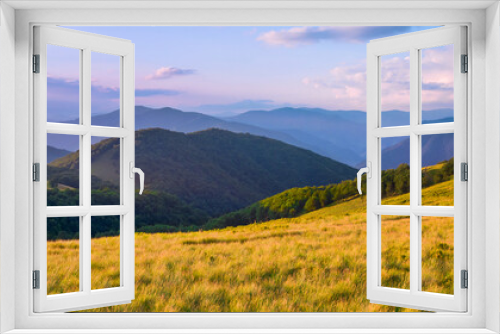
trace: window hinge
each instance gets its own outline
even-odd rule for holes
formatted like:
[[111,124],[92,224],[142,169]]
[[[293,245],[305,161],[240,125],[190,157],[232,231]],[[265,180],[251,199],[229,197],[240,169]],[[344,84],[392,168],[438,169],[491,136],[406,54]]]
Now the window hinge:
[[461,181],[468,181],[468,164],[466,163],[461,163]]
[[33,73],[40,73],[40,55],[36,54],[34,54],[33,57]]
[[462,56],[461,54],[461,73],[468,73],[468,55],[463,54]]
[[33,177],[33,181],[35,182],[39,182],[40,180],[40,164],[38,163],[34,163],[33,166],[33,171],[32,169]]
[[33,289],[40,289],[40,271],[38,270],[34,270],[32,280],[33,278],[33,283],[32,285]]
[[463,289],[467,289],[468,287],[468,271],[466,270],[461,270],[461,288]]

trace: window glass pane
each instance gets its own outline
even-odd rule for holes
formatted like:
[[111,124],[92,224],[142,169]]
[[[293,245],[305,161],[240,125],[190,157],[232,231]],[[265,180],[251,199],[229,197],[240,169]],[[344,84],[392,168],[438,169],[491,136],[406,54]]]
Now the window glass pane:
[[47,218],[47,294],[59,294],[80,291],[80,281],[79,277],[80,273],[80,252],[79,241],[80,217],[61,217],[59,218]]
[[410,289],[410,220],[408,216],[381,216],[381,277],[381,285],[387,287],[405,289]]
[[422,205],[437,206],[454,206],[454,134],[436,134],[434,135],[422,135],[422,146]]
[[450,294],[454,294],[454,219],[451,217],[421,217],[422,243],[422,291]]
[[47,122],[53,122],[79,124],[80,120],[80,58],[81,50],[52,45],[47,45]]
[[454,118],[454,54],[453,45],[447,45],[421,50],[421,106],[422,110],[421,117],[422,124],[431,123],[453,122]]
[[381,122],[383,127],[396,126],[404,126],[410,124],[409,109],[410,111],[410,59],[409,52],[380,56],[380,80],[381,84],[380,93]]
[[381,141],[382,150],[381,155],[381,165],[382,169],[381,174],[381,205],[410,205],[410,199],[409,193],[410,189],[410,137],[394,137],[392,138],[382,138]]
[[92,137],[92,187],[92,192],[91,205],[120,205],[120,163],[121,151],[120,146],[121,140],[118,138],[96,137]]
[[120,69],[121,65],[119,56],[100,53],[92,52],[91,59],[92,77],[91,98],[92,118],[91,125],[120,127]]
[[92,290],[116,287],[120,287],[120,216],[93,216],[91,219],[91,286]]
[[[47,206],[76,206],[80,205],[80,198],[79,194],[80,182],[79,153],[78,149],[80,137],[75,135],[47,134]],[[64,148],[76,148],[75,152]]]

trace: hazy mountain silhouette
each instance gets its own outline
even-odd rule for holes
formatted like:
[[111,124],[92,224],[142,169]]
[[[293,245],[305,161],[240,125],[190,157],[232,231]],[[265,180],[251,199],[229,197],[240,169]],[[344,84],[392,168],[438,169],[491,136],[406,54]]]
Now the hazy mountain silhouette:
[[[409,113],[397,110],[391,110],[389,111],[385,111],[381,113],[382,119],[381,119],[383,127],[402,126],[409,125],[410,123]],[[443,108],[444,109],[427,110],[422,111],[422,123],[427,124],[432,123],[449,121],[453,122],[453,109]]]
[[[422,167],[433,165],[442,161],[450,159],[454,156],[454,138],[453,134],[441,134],[437,135],[426,135],[422,136]],[[401,140],[401,137],[394,138],[399,141],[390,146],[383,148],[382,153],[382,160],[381,162],[383,170],[396,168],[402,163],[409,163],[410,155],[410,139],[408,138]],[[422,122],[423,124],[438,123],[453,122],[454,118],[452,117],[447,117],[447,118],[432,120],[426,120]],[[366,166],[366,162],[364,160],[355,165],[356,168],[360,168]]]
[[52,146],[47,146],[47,163],[49,163],[59,158],[67,155],[71,153],[71,151],[56,148]]
[[268,111],[258,110],[250,111],[227,119],[243,123],[266,128],[292,134],[299,132],[326,141],[334,148],[342,148],[343,150],[352,154],[352,158],[363,156],[366,144],[366,113],[359,111],[329,111],[324,109],[314,108],[295,108],[288,107]]
[[[159,109],[155,109],[141,106],[136,106],[136,130],[151,128],[161,128],[179,132],[188,133],[205,130],[211,128],[216,128],[231,131],[237,133],[247,133],[279,140],[295,146],[311,150],[324,156],[350,164],[356,163],[362,158],[342,147],[334,147],[328,142],[307,133],[302,133],[290,134],[270,129],[226,120],[195,112],[186,112],[176,109],[167,107]],[[92,124],[102,126],[116,126],[119,122],[119,110],[106,114],[92,116]],[[68,142],[65,137],[52,136],[48,138],[48,144],[57,147],[73,151],[78,150],[78,143],[74,142]],[[99,142],[100,138],[93,138],[93,143]],[[70,124],[76,121],[69,121]]]
[[[453,134],[440,134],[438,135],[426,135],[422,137],[422,167],[430,166],[451,158],[454,156],[454,151]],[[410,155],[409,148],[410,140],[407,139],[383,150],[382,153],[382,169],[394,169],[402,163],[409,163]]]
[[[286,107],[268,111],[262,110],[249,111],[233,117],[219,118],[195,112],[186,112],[176,109],[167,107],[159,109],[136,106],[136,130],[156,127],[184,133],[189,133],[214,128],[231,131],[237,133],[247,133],[279,140],[298,147],[307,149],[324,156],[357,167],[366,155],[366,112],[351,110],[338,110],[334,111],[318,108],[298,108]],[[382,113],[384,127],[405,124],[409,121],[409,112],[393,110]],[[119,110],[106,114],[92,116],[92,125],[115,126],[119,123]],[[64,136],[54,136],[48,138],[48,144],[55,147],[74,151],[78,149],[78,142],[68,142]],[[426,118],[423,123],[431,123],[438,119],[452,116],[453,112],[450,108],[423,112]],[[402,138],[392,138],[384,141],[384,148],[397,144]],[[93,138],[93,143],[99,142],[100,138]]]

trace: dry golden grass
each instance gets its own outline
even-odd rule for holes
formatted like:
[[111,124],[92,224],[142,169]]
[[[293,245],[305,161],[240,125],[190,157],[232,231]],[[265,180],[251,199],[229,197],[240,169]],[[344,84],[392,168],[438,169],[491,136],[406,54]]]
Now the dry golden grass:
[[92,289],[99,289],[115,287],[120,287],[120,242],[119,237],[103,237],[101,238],[94,238],[91,242],[91,273],[92,277],[91,286]]
[[[136,234],[136,298],[131,304],[90,310],[92,312],[363,312],[396,311],[408,312],[413,310],[370,304],[366,297],[366,229],[365,198],[358,197],[349,201],[315,211],[297,218],[276,220],[264,223],[213,231],[165,234]],[[423,227],[423,283],[425,290],[447,293],[453,293],[453,219],[428,218]],[[392,217],[384,220],[383,231],[389,241],[383,248],[383,271],[387,282],[396,287],[407,287],[409,272],[408,246],[406,242],[408,223],[408,217]],[[63,272],[53,272],[49,271],[49,289],[60,291],[67,281]],[[117,264],[109,263],[100,270],[93,270],[93,280],[105,280],[114,273],[110,268],[118,268]],[[49,241],[49,253],[59,248],[64,255],[64,249],[70,250],[75,241]],[[427,188],[423,192],[436,192],[444,194],[449,187],[446,182]],[[401,204],[408,199],[403,195],[391,199],[391,204]],[[114,238],[103,238],[107,243]]]
[[58,294],[62,293],[75,292],[79,291],[79,240],[60,240],[58,241],[49,241],[47,244],[47,274],[48,294]]
[[[49,241],[47,253],[48,294],[58,294],[79,291],[79,240],[61,240],[59,241]],[[118,237],[104,237],[91,239],[91,270],[92,280],[91,285],[92,289],[100,289],[120,286],[120,242]]]

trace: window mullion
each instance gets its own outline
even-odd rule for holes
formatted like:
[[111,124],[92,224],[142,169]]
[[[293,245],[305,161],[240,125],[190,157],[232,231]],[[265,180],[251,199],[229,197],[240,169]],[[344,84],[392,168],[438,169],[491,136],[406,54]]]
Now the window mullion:
[[[86,273],[83,269],[88,261],[86,254],[86,249],[87,245],[84,243],[86,231],[85,230],[85,218],[80,215],[79,220],[79,291],[88,291],[89,286],[85,277]],[[82,165],[83,167],[82,161],[84,149],[84,143],[83,136],[79,135],[79,159],[80,163],[79,174],[79,205],[83,207],[85,202],[83,195],[84,175]],[[84,54],[83,50],[80,50],[80,73],[79,102],[79,116],[80,122],[79,127],[83,122],[84,105],[83,94],[84,89],[82,84],[84,76]]]
[[[89,130],[82,136],[81,159],[80,167],[82,175],[81,193],[84,207],[90,208],[91,204],[91,134]],[[82,123],[85,128],[90,129],[91,121],[91,50],[87,48],[83,49],[82,74]],[[83,227],[83,232],[81,236],[82,254],[82,264],[81,268],[83,279],[83,291],[89,293],[91,290],[91,219],[90,212],[86,212],[82,219]]]
[[413,208],[419,204],[420,185],[419,160],[419,137],[414,131],[418,124],[419,107],[420,103],[419,98],[419,50],[413,47],[410,51],[410,126],[411,130],[410,137],[410,206],[411,210],[410,219],[410,289],[411,293],[417,293],[420,289],[419,283],[420,281],[420,267],[419,263],[420,257],[419,217],[413,212]]
[[90,214],[86,214],[81,220],[82,224],[83,225],[81,229],[83,233],[81,235],[81,253],[82,255],[81,260],[80,275],[83,279],[83,291],[90,294],[91,288],[91,223],[91,218]]
[[91,122],[91,52],[88,48],[83,50],[82,79],[82,87],[83,92],[82,97],[82,119],[83,125],[87,130],[83,137],[81,171],[82,169],[82,189],[83,205],[86,207],[90,207],[91,203],[91,136],[90,128]]

